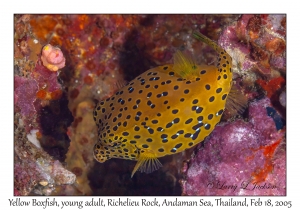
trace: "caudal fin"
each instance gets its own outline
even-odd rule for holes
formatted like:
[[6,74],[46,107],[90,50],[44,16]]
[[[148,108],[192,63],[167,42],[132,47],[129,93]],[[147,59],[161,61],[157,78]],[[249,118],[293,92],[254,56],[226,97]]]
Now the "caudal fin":
[[233,85],[228,95],[228,96],[225,107],[229,111],[230,115],[242,114],[246,108],[248,104],[248,100],[247,97]]

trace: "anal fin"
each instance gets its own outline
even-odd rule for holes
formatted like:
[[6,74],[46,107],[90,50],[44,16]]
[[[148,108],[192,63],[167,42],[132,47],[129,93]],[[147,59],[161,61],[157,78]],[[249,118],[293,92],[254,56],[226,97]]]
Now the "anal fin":
[[142,153],[140,153],[140,155],[136,164],[132,172],[131,176],[132,178],[136,171],[142,171],[140,172],[150,173],[162,167],[162,165],[155,155],[154,155],[152,151],[144,150],[144,152]]

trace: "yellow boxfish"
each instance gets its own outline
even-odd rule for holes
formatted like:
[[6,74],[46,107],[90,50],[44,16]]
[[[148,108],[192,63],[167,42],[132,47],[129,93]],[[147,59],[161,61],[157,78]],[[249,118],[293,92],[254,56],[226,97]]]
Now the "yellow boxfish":
[[102,163],[111,158],[119,158],[137,161],[132,173],[132,177],[137,170],[144,172],[149,173],[159,168],[161,164],[157,158],[181,152],[197,144],[202,141],[211,133],[215,126],[220,120],[223,113],[228,95],[231,89],[232,81],[232,59],[228,53],[214,42],[202,34],[193,32],[194,37],[206,43],[212,47],[218,52],[218,62],[217,66],[198,65],[188,56],[179,51],[174,54],[174,64],[161,66],[148,70],[133,80],[123,87],[111,97],[97,104],[94,111],[94,119],[98,128],[99,141],[94,145],[94,156],[96,160]]

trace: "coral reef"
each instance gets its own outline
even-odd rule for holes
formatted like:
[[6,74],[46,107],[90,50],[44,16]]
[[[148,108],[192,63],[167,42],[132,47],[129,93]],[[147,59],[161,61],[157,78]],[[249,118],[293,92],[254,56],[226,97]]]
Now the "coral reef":
[[[286,182],[285,178],[286,170],[285,129],[285,118],[286,114],[285,103],[285,80],[286,66],[285,35],[286,31],[285,22],[285,15],[241,15],[238,20],[230,24],[222,30],[218,42],[233,58],[235,82],[238,87],[250,101],[254,100],[244,114],[245,120],[232,118],[225,112],[224,118],[227,122],[220,123],[202,145],[198,146],[196,154],[183,168],[185,175],[181,182],[184,195],[286,195]],[[263,99],[259,100],[263,95],[267,96]]]
[[274,120],[267,114],[268,110],[271,106],[270,100],[267,97],[258,101],[251,103],[249,107],[249,121],[237,120],[231,123],[228,122],[219,124],[207,140],[203,144],[198,146],[198,150],[196,155],[185,168],[186,177],[181,181],[184,195],[286,195],[286,166],[285,141],[284,130],[278,130]]
[[65,65],[65,57],[64,57],[62,52],[60,49],[49,44],[45,45],[47,46],[43,46],[41,59],[44,66],[48,69],[52,71],[56,71],[59,69],[63,68]]
[[[265,131],[267,125],[261,125],[259,120],[250,114],[255,111],[249,107],[249,117],[253,121],[246,122],[248,109],[238,117],[246,119],[237,120],[229,114],[225,112],[221,123],[197,153],[195,157],[204,155],[201,150],[211,152],[199,170],[208,170],[204,167],[215,167],[220,176],[226,171],[226,176],[237,177],[233,170],[228,174],[234,162],[228,163],[224,159],[217,168],[213,160],[220,157],[213,148],[218,146],[214,142],[226,143],[220,136],[220,130],[243,140],[241,132],[261,136],[253,136],[250,142],[244,145],[248,149],[250,177],[258,182],[264,180],[277,185],[278,176],[285,173],[285,147],[284,143],[285,125],[285,95],[286,53],[285,49],[286,19],[285,15],[83,15],[14,15],[14,94],[15,122],[15,175],[15,195],[26,195],[30,194],[45,195],[162,195],[199,194],[195,186],[199,186],[209,194],[223,195],[225,191],[220,191],[201,187],[197,177],[189,176],[196,167],[196,159],[188,161],[195,148],[174,156],[162,157],[163,168],[151,174],[138,173],[131,179],[130,174],[136,162],[113,159],[102,164],[95,162],[92,154],[92,148],[97,139],[97,130],[92,117],[92,111],[96,102],[111,96],[123,84],[150,68],[173,62],[173,54],[177,49],[184,50],[194,55],[198,63],[212,64],[216,61],[214,50],[191,37],[191,31],[196,30],[219,42],[234,59],[234,83],[250,101],[268,97],[256,102],[258,107],[253,109],[263,111],[261,107],[265,106],[263,118],[268,120],[270,138]],[[282,188],[272,191],[239,191],[240,194],[271,195],[282,195],[286,192]],[[59,176],[48,168],[59,166],[63,175]],[[31,149],[27,149],[26,155],[20,152],[24,145],[30,145]],[[203,178],[212,177],[203,172]],[[285,179],[279,186],[285,187]],[[237,142],[233,148],[240,149]],[[182,188],[178,182],[182,178]],[[271,167],[275,172],[269,174]],[[52,178],[45,179],[45,174]],[[256,157],[261,157],[260,163]],[[77,179],[74,183],[74,173]]]
[[[21,16],[15,15],[15,45],[14,98],[15,126],[14,153],[15,195],[27,195],[32,193],[42,195],[50,195],[58,186],[67,184],[70,185],[75,182],[76,176],[65,168],[63,163],[70,141],[66,133],[67,128],[73,120],[71,113],[67,107],[68,103],[62,86],[58,80],[58,73],[51,71],[42,64],[45,54],[41,55],[42,50],[42,46],[37,39],[32,36],[28,22],[31,16],[25,15]],[[55,48],[54,53],[63,56],[59,50]],[[52,65],[51,70],[55,70]]]
[[56,160],[48,154],[41,148],[41,144],[37,138],[37,130],[33,130],[27,135],[24,127],[24,123],[20,115],[21,114],[15,114],[15,123],[14,121],[15,129],[15,134],[14,150],[15,154],[14,159],[15,163],[14,168],[14,195],[26,195],[30,194],[36,187],[41,191],[37,194],[50,195],[57,185],[73,184],[76,178],[75,174],[69,171],[64,168],[60,161]]

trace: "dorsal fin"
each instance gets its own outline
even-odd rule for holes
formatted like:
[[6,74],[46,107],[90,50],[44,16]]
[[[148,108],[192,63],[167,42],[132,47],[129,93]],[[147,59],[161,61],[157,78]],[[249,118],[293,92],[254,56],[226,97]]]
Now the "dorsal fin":
[[193,59],[188,55],[178,50],[175,54],[174,57],[174,63],[173,68],[174,72],[184,79],[191,79],[195,77],[196,77],[196,72],[197,66]]
[[162,165],[155,155],[154,156],[153,152],[146,150],[145,149],[143,153],[140,153],[140,155],[136,164],[132,172],[131,176],[132,178],[136,171],[142,171],[140,172],[150,173],[156,170],[161,167],[162,167]]

